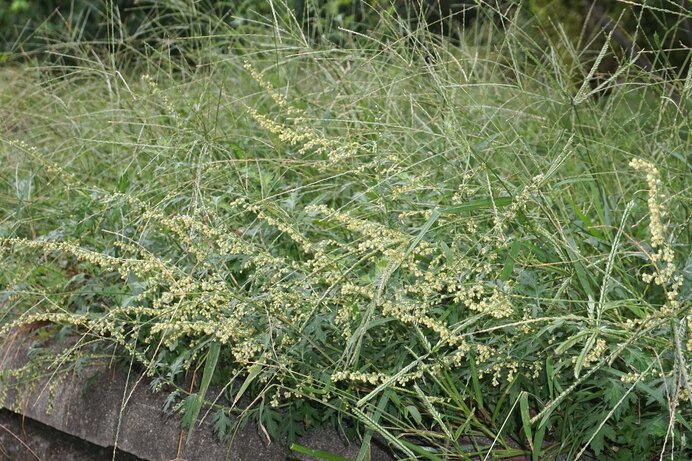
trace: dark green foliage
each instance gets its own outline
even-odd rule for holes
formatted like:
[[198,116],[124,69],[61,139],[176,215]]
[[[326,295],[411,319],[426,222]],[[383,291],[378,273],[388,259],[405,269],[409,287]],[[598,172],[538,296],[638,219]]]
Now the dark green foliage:
[[[9,85],[0,86],[0,258],[1,327],[25,325],[35,314],[52,324],[42,335],[82,335],[107,352],[116,350],[153,374],[153,388],[169,392],[165,410],[178,412],[189,427],[206,414],[222,437],[249,420],[276,438],[294,438],[313,425],[346,423],[363,444],[362,457],[376,437],[411,459],[532,457],[538,459],[634,459],[683,454],[692,414],[683,374],[689,374],[690,329],[689,184],[690,121],[685,109],[664,97],[666,84],[689,97],[689,84],[662,72],[663,83],[625,59],[623,81],[613,80],[611,97],[601,99],[577,78],[585,79],[597,59],[590,46],[570,50],[570,37],[552,37],[536,2],[530,10],[509,2],[493,2],[459,38],[462,47],[393,19],[386,11],[360,25],[350,3],[319,6],[292,24],[280,10],[255,24],[224,13],[221,3],[140,3],[135,22],[94,8],[94,42],[55,43],[76,50],[75,65],[57,79],[45,68],[26,65],[1,69]],[[656,209],[664,211],[665,248],[675,252],[673,272],[659,285],[643,277],[670,266],[653,256],[651,224]],[[108,21],[125,34],[122,42],[95,37]],[[370,35],[357,37],[334,26],[350,22]],[[623,59],[623,51],[607,48],[601,61]],[[652,193],[646,174],[660,178],[660,191]],[[632,169],[632,159],[645,160],[650,172]],[[671,275],[687,280],[678,293]]]
[[[108,40],[107,16],[112,12],[119,12],[134,8],[135,0],[116,0],[112,2],[94,2],[86,0],[3,0],[0,4],[0,51],[27,52],[46,46],[51,43],[51,38],[59,37],[76,40]],[[142,13],[119,15],[118,19],[131,26],[142,17]]]
[[[584,45],[596,53],[603,42],[603,21],[610,21],[619,29],[612,46],[620,48],[623,55],[631,55],[639,50],[664,51],[653,55],[646,54],[641,58],[653,68],[668,68],[667,72],[683,75],[689,63],[689,48],[692,44],[691,20],[684,14],[690,10],[690,2],[652,1],[640,7],[612,0],[594,2],[586,0],[530,0],[525,8],[516,0],[497,0],[486,2],[489,8],[480,10],[482,3],[466,0],[455,2],[448,0],[287,0],[288,9],[277,9],[290,12],[313,40],[326,40],[343,44],[347,36],[341,28],[351,29],[366,34],[376,26],[381,13],[397,15],[414,27],[424,27],[434,32],[458,38],[460,29],[471,24],[472,20],[488,21],[490,16],[503,18],[500,25],[521,11],[520,19],[529,27],[539,26],[538,34],[547,34],[551,42],[577,49]],[[179,2],[120,0],[107,1],[69,0],[3,0],[0,4],[0,52],[28,53],[42,51],[57,41],[92,41],[104,44],[138,37],[156,48],[157,40],[175,44],[175,40],[213,33],[219,26],[209,23],[210,18],[219,18],[225,23],[240,26],[245,20],[274,16],[269,2],[258,0]],[[619,64],[612,57],[599,65],[599,75],[611,74]],[[630,41],[635,49],[616,39],[618,34]],[[495,11],[494,15],[478,14],[486,10]],[[583,65],[588,65],[588,55],[582,57]],[[280,21],[289,20],[279,11]]]
[[692,5],[689,1],[656,0],[643,2],[620,2],[615,0],[529,0],[530,9],[543,33],[549,37],[549,41],[555,44],[561,42],[563,46],[578,50],[585,48],[596,54],[603,44],[604,36],[610,32],[607,22],[615,29],[610,40],[612,48],[619,51],[619,56],[613,56],[601,63],[598,70],[603,73],[612,73],[619,64],[642,51],[641,66],[665,70],[673,76],[684,76],[690,64],[690,55],[689,50],[692,45],[692,21],[690,17]]

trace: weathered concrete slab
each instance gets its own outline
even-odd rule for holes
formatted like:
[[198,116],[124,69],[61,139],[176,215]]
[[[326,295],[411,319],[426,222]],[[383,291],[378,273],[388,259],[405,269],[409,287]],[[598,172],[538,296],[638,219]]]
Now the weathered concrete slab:
[[[48,426],[5,410],[0,410],[0,460],[5,461],[96,461],[112,460],[113,456],[113,447],[106,448],[98,446],[56,430]],[[138,458],[117,450],[116,461],[142,461]]]
[[[89,368],[79,376],[69,375],[50,390],[50,378],[38,382],[35,389],[19,394],[9,391],[2,407],[100,447],[116,447],[124,452],[145,460],[164,461],[177,459],[189,461],[225,460],[244,461],[273,461],[286,459],[290,454],[293,459],[310,459],[291,454],[279,443],[270,443],[255,425],[248,424],[234,438],[232,444],[220,442],[207,421],[194,431],[189,441],[181,436],[178,417],[166,416],[162,411],[165,395],[153,394],[146,379],[134,374],[128,377],[125,371],[113,369]],[[300,440],[301,445],[330,452],[351,459],[356,456],[359,446],[345,446],[335,431],[322,429],[310,432]],[[15,368],[27,362],[28,341],[21,341],[16,339],[0,350],[0,366],[4,369]],[[394,458],[376,448],[372,454],[372,461],[387,461]]]

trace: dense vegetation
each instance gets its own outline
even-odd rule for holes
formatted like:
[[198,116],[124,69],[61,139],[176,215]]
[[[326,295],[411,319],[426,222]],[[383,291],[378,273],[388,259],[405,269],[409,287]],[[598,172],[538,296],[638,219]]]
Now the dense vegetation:
[[[366,459],[373,437],[383,440],[401,459],[645,459],[659,456],[685,460],[692,438],[690,196],[692,75],[687,60],[671,68],[668,50],[648,50],[649,68],[623,49],[606,29],[581,48],[542,17],[524,9],[483,4],[474,11],[478,18],[448,40],[383,8],[366,33],[322,23],[325,30],[338,32],[338,45],[326,35],[311,36],[292,11],[274,2],[275,10],[250,20],[220,16],[218,11],[183,10],[132,29],[109,14],[105,40],[58,40],[50,56],[6,65],[0,72],[0,304],[4,339],[23,325],[37,325],[31,364],[1,373],[3,391],[49,373],[56,379],[116,354],[122,364],[146,372],[154,388],[168,394],[167,410],[179,411],[187,428],[203,417],[212,418],[220,436],[228,436],[239,423],[259,424],[272,436],[293,438],[309,427],[325,424],[343,425],[362,447],[357,460]],[[70,345],[58,360],[46,345],[57,340]],[[679,30],[692,16],[676,8]],[[615,64],[608,74],[598,70],[605,60]]]

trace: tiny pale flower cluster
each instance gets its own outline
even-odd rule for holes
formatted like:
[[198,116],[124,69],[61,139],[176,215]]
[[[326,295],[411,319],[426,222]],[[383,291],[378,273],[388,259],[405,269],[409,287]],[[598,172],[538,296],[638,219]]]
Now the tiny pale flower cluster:
[[275,122],[265,115],[252,108],[247,107],[247,111],[260,127],[277,136],[281,142],[293,146],[303,144],[297,152],[302,155],[313,152],[319,155],[326,155],[329,164],[333,165],[356,156],[361,148],[356,142],[346,142],[336,139],[330,139],[322,135],[312,128],[304,113],[290,105],[284,96],[276,92],[272,85],[249,63],[245,63],[245,67],[253,78],[271,97],[280,110],[287,116],[291,126],[287,123]]
[[509,223],[516,219],[517,215],[525,210],[530,201],[538,194],[540,188],[545,178],[540,174],[532,178],[531,183],[521,189],[521,191],[513,198],[511,203],[506,210],[501,212],[496,212],[494,219],[495,228],[501,240],[505,239],[504,233]]
[[[379,372],[375,373],[351,372],[349,371],[337,371],[332,374],[331,378],[333,382],[345,381],[365,383],[375,386],[387,381],[391,379],[392,377],[384,373]],[[410,382],[421,378],[425,372],[423,368],[410,373],[403,374],[397,377],[393,382],[400,386],[403,386]]]
[[672,248],[665,238],[666,232],[666,226],[663,221],[666,213],[662,203],[666,196],[661,191],[662,183],[658,169],[652,164],[641,159],[634,158],[629,164],[633,169],[645,172],[648,189],[649,229],[651,247],[656,251],[648,257],[655,266],[655,272],[651,274],[643,274],[641,279],[647,283],[652,282],[666,289],[667,305],[662,309],[663,313],[673,311],[679,307],[680,303],[677,299],[684,280],[681,274],[676,274],[677,270],[674,263],[675,255]]
[[141,77],[141,81],[145,84],[151,95],[157,97],[165,111],[167,116],[173,117],[176,121],[176,125],[180,128],[182,121],[174,106],[166,94],[161,91],[155,79],[150,74],[145,74]]
[[455,295],[455,302],[459,302],[463,303],[471,310],[499,319],[510,317],[514,311],[512,304],[507,294],[494,286],[492,292],[489,296],[485,296],[485,288],[479,284],[466,288],[459,289]]
[[25,153],[40,164],[45,173],[46,173],[51,177],[59,178],[62,183],[68,188],[77,189],[80,187],[80,181],[72,175],[59,166],[47,160],[40,153],[36,147],[32,146],[25,142],[20,140],[10,140],[9,144]]
[[[596,340],[595,344],[585,357],[583,363],[583,368],[588,368],[594,363],[598,362],[608,350],[607,343],[604,339],[599,339]],[[572,359],[572,364],[576,363],[578,357],[574,356]]]

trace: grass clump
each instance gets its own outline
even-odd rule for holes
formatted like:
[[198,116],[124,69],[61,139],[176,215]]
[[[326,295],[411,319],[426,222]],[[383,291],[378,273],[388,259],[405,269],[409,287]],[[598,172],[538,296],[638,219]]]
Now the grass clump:
[[[683,459],[690,449],[691,422],[689,205],[689,78],[661,81],[625,61],[606,97],[566,78],[574,73],[549,52],[542,55],[516,16],[476,23],[456,46],[384,15],[370,38],[355,34],[341,47],[308,41],[286,14],[235,29],[211,18],[214,32],[177,43],[181,57],[147,49],[140,35],[101,56],[85,43],[77,47],[78,66],[22,66],[20,80],[0,90],[3,111],[0,239],[3,335],[37,321],[79,340],[68,351],[72,361],[111,351],[152,377],[152,387],[169,392],[169,406],[182,412],[186,426],[194,425],[208,404],[220,435],[249,418],[273,436],[294,438],[308,427],[350,421],[362,442],[361,461],[375,433],[402,459],[498,459],[524,456],[536,459],[638,459],[658,454]],[[671,84],[682,96],[677,103],[666,95]],[[6,388],[19,373],[5,372]],[[194,369],[191,389],[182,383]],[[487,6],[487,15],[503,14]]]

